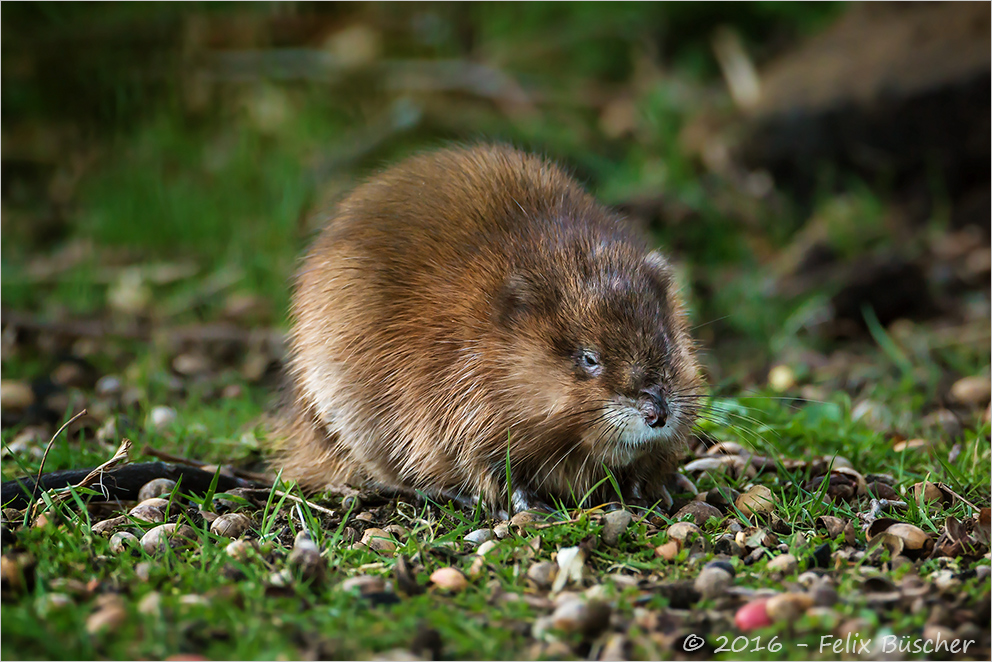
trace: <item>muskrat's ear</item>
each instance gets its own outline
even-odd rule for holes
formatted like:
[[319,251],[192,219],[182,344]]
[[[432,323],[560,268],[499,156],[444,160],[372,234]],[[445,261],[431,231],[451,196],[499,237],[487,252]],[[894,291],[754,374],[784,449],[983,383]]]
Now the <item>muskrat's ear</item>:
[[508,276],[497,294],[494,307],[495,318],[499,324],[506,326],[512,325],[531,310],[538,302],[535,285],[523,273],[513,272]]
[[645,264],[651,277],[662,292],[668,296],[675,285],[674,275],[672,266],[664,255],[656,250],[649,253],[645,259]]

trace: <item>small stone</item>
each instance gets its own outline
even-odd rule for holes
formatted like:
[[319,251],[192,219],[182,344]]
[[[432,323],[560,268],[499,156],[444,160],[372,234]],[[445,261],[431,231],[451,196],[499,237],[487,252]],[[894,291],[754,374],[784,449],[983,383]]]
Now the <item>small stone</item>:
[[510,520],[510,525],[521,528],[541,521],[541,518],[535,513],[528,511],[523,511],[514,515]]
[[599,659],[601,662],[620,662],[630,659],[630,643],[626,636],[616,633],[609,635],[606,642],[603,646]]
[[40,613],[47,616],[53,612],[62,610],[73,605],[74,603],[71,597],[62,593],[48,593],[40,596],[37,604],[37,608]]
[[0,380],[0,409],[7,411],[17,411],[25,409],[33,403],[35,399],[33,390],[29,384],[25,382],[13,380]]
[[[883,533],[872,538],[869,542],[869,548],[873,547],[877,541],[888,547],[893,557],[900,553],[904,554],[910,558],[919,558],[930,553],[934,545],[933,539],[920,528],[907,523],[895,523],[885,529]],[[898,540],[899,542],[893,545]]]
[[705,567],[697,577],[694,583],[695,589],[701,594],[703,598],[713,599],[724,594],[733,581],[733,576],[725,570],[721,568],[711,567]]
[[177,484],[176,481],[164,478],[158,478],[150,481],[141,487],[138,494],[138,500],[140,503],[153,498],[164,497],[170,497]]
[[776,622],[797,620],[800,617],[813,605],[813,600],[808,594],[802,593],[784,593],[769,598],[766,604],[766,613],[771,620]]
[[540,562],[530,566],[527,572],[527,578],[533,582],[538,588],[545,589],[549,589],[552,585],[558,573],[558,564],[551,562]]
[[179,549],[189,546],[195,539],[195,532],[190,526],[167,523],[155,527],[146,532],[140,541],[143,549],[150,554],[154,554],[164,552],[167,546],[175,549]]
[[370,575],[363,575],[347,579],[341,582],[337,587],[341,590],[350,592],[356,591],[362,594],[379,593],[386,591],[387,589],[386,583],[382,577]]
[[130,524],[131,522],[130,518],[126,515],[122,515],[98,522],[92,525],[92,532],[104,536],[108,536],[112,534],[116,528]]
[[[476,578],[481,575],[486,566],[486,562],[484,558],[485,557],[477,556],[473,559],[467,573],[469,577]],[[503,594],[506,595],[517,595],[515,594]]]
[[607,545],[612,546],[616,546],[621,535],[633,520],[633,516],[629,511],[621,509],[607,513],[604,517],[604,525],[601,534],[602,541]]
[[257,543],[253,540],[239,539],[230,542],[225,548],[225,553],[232,558],[239,561],[245,561],[257,548]]
[[963,405],[974,406],[974,407],[983,406],[989,403],[992,392],[992,383],[988,377],[982,376],[971,376],[960,379],[951,386],[950,393],[951,399]]
[[766,568],[769,573],[780,576],[791,575],[798,569],[798,560],[793,554],[781,554],[768,562]]
[[95,389],[96,393],[103,397],[108,397],[120,395],[123,389],[122,379],[115,375],[105,375],[96,381]]
[[287,564],[292,568],[296,568],[305,580],[316,582],[322,582],[326,576],[326,561],[322,558],[320,553],[316,546],[298,546],[293,549],[287,559]]
[[147,502],[142,502],[131,509],[127,515],[137,520],[153,523],[162,523],[166,519],[164,510],[156,504]]
[[251,519],[243,513],[237,512],[224,514],[218,517],[210,524],[210,532],[221,537],[232,538],[238,538],[246,532],[251,527],[252,523]]
[[173,369],[178,373],[185,376],[192,376],[209,372],[212,367],[211,363],[208,358],[198,353],[185,353],[177,356],[173,359],[172,364]]
[[839,600],[839,596],[837,590],[829,583],[825,581],[821,581],[816,584],[810,593],[813,603],[817,607],[833,607]]
[[140,545],[139,539],[131,533],[126,531],[122,531],[113,534],[110,539],[109,544],[111,551],[116,554],[120,554],[137,549]]
[[702,535],[701,529],[695,524],[688,522],[678,522],[667,528],[667,533],[670,540],[675,540],[684,545],[689,542],[694,538]]
[[86,374],[81,365],[75,362],[67,361],[58,365],[53,371],[51,375],[51,379],[54,383],[64,387],[78,387],[83,385],[86,380]]
[[735,615],[735,622],[738,628],[743,632],[747,632],[771,625],[772,621],[767,612],[767,606],[768,598],[760,598],[750,602],[739,608]]
[[476,545],[480,545],[491,540],[496,536],[493,530],[488,528],[486,529],[477,529],[465,535],[464,541]]
[[592,637],[608,627],[611,610],[607,604],[596,600],[587,601],[580,599],[571,599],[558,606],[552,614],[551,621],[553,627],[564,632],[578,632]]
[[479,556],[484,556],[490,552],[497,547],[497,542],[493,540],[488,540],[479,545],[476,551]]
[[703,567],[708,568],[715,568],[723,570],[731,575],[732,577],[736,575],[736,571],[733,565],[729,560],[717,559],[708,563]]
[[678,542],[674,540],[670,540],[655,548],[655,555],[667,561],[674,561],[677,557],[680,550],[680,546]]
[[389,534],[382,529],[376,528],[370,528],[365,530],[361,542],[366,545],[369,549],[379,552],[391,553],[395,551],[396,545]]
[[175,409],[165,406],[156,406],[151,411],[149,415],[149,422],[152,428],[160,432],[165,430],[175,422],[177,418],[177,413]]
[[510,536],[510,521],[505,521],[498,524],[494,526],[493,531],[497,539],[501,540],[506,538]]
[[961,581],[954,574],[951,570],[945,569],[938,571],[932,575],[931,580],[934,585],[942,592],[951,592],[960,587]]
[[745,516],[755,514],[766,514],[772,512],[777,504],[777,499],[768,487],[761,485],[755,485],[736,500],[735,505]]
[[127,620],[127,613],[123,601],[119,596],[112,594],[107,594],[98,599],[98,609],[88,617],[86,623],[86,630],[91,634],[97,634],[118,628]]
[[681,520],[687,516],[691,517],[693,522],[698,526],[702,526],[711,518],[722,519],[723,515],[719,509],[712,505],[703,501],[698,501],[694,500],[689,502],[674,515],[674,519]]
[[440,588],[452,592],[458,592],[463,590],[468,587],[469,583],[465,576],[457,569],[449,567],[445,567],[435,570],[430,576],[430,581]]

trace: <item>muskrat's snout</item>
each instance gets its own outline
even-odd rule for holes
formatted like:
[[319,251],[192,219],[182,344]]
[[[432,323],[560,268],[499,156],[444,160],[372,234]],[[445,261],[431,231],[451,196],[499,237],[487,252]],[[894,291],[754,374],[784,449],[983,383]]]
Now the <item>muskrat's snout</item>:
[[656,428],[664,426],[667,420],[669,413],[667,404],[659,386],[655,386],[650,388],[642,389],[638,400],[637,407],[644,419],[645,424],[649,427]]

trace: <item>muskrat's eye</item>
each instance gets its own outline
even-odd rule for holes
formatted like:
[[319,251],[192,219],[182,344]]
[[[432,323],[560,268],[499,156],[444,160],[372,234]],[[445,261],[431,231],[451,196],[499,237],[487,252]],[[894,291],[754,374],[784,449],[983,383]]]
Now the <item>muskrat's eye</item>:
[[577,357],[577,362],[580,367],[589,374],[594,376],[599,374],[601,367],[599,355],[594,350],[580,350],[580,351]]

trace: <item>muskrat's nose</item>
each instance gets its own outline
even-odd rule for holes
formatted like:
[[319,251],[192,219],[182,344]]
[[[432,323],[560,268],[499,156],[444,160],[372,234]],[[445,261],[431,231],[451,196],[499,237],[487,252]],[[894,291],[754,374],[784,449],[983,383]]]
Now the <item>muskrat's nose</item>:
[[642,389],[638,404],[638,409],[641,412],[646,424],[650,427],[659,427],[665,425],[668,414],[668,410],[665,401],[658,388]]

